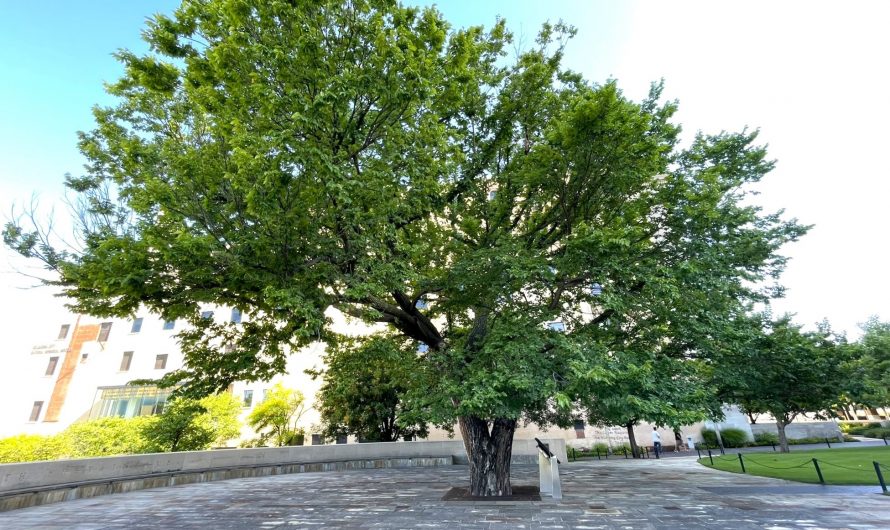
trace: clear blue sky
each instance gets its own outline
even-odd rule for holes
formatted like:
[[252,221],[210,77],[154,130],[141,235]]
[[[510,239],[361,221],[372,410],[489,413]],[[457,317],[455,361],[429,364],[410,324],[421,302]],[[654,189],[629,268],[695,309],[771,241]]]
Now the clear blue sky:
[[[778,310],[796,312],[801,323],[811,323],[825,317],[839,328],[855,334],[857,323],[876,313],[890,320],[890,282],[885,278],[890,257],[886,231],[890,223],[890,167],[884,157],[890,143],[890,107],[885,103],[890,71],[886,66],[890,50],[890,2],[878,0],[845,2],[741,0],[733,1],[679,0],[675,1],[457,0],[437,3],[452,25],[491,24],[501,14],[515,33],[530,42],[543,21],[565,19],[580,31],[567,50],[566,65],[597,82],[613,76],[631,98],[644,96],[650,82],[665,77],[667,97],[680,99],[678,118],[688,135],[699,129],[709,132],[758,126],[779,166],[762,184],[760,200],[770,211],[780,208],[817,227],[799,243],[785,250],[793,258],[783,281],[789,288],[787,299],[777,304]],[[179,2],[170,0],[0,1],[0,212],[5,215],[11,202],[26,200],[35,189],[50,201],[61,192],[64,172],[79,173],[82,160],[76,149],[76,131],[92,128],[91,106],[108,102],[101,83],[115,80],[122,71],[111,55],[117,49],[146,50],[139,37],[146,17],[157,12],[171,12]],[[36,294],[12,289],[29,283],[9,272],[16,259],[3,247],[0,256],[0,322],[0,334],[28,345],[34,340],[21,330],[51,307]]]

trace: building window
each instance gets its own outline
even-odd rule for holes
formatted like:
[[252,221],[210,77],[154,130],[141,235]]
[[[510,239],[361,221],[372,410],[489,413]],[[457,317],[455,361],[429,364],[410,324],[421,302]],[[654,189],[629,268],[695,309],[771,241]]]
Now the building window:
[[170,390],[149,386],[139,386],[128,385],[113,387],[100,387],[98,399],[94,403],[90,413],[90,419],[105,417],[120,417],[129,418],[139,416],[157,415],[163,412],[164,406],[170,394]]
[[245,390],[243,396],[243,407],[248,408],[252,406],[253,395],[253,391],[251,390]]
[[167,360],[168,356],[167,354],[160,354],[156,356],[155,369],[165,369],[166,367]]
[[70,325],[66,324],[61,326],[57,339],[58,340],[65,339],[70,329]]
[[234,323],[240,323],[242,318],[242,314],[240,310],[234,307],[231,311],[231,322]]
[[585,438],[585,425],[584,421],[580,420],[574,420],[574,429],[576,433],[576,438],[581,439]]
[[112,324],[111,322],[104,322],[106,323],[101,323],[98,338],[98,342],[107,342]]
[[123,353],[119,371],[124,372],[129,371],[134,351],[127,351]]
[[336,444],[346,444],[348,440],[348,439],[347,435],[338,435],[336,438]]
[[268,389],[264,389],[263,392],[262,402],[265,402],[268,398],[268,397],[270,390]]
[[85,353],[83,354],[82,354],[80,362],[83,363],[84,363],[87,361],[89,353]]
[[46,370],[45,375],[49,376],[54,374],[58,361],[59,357],[50,357]]
[[164,322],[163,327],[164,330],[173,330],[175,327],[175,320],[168,320]]
[[42,408],[44,401],[35,401],[33,404],[31,414],[29,420],[30,422],[34,422],[38,421]]
[[320,434],[312,434],[311,437],[311,445],[321,445],[322,443],[322,439]]
[[214,312],[212,311],[203,311],[201,314],[201,318],[204,319],[208,319],[208,320],[213,318]]
[[133,320],[133,321],[131,329],[131,333],[139,333],[141,330],[143,319],[142,317],[138,317]]

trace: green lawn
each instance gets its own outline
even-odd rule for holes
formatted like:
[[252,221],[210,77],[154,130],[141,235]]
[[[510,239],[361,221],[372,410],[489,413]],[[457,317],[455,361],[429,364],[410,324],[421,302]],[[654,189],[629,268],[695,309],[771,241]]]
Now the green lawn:
[[[746,471],[749,474],[818,484],[818,478],[812,459],[817,458],[826,484],[843,485],[877,485],[878,481],[872,461],[876,461],[883,465],[882,470],[885,481],[890,483],[890,447],[865,447],[845,449],[832,449],[800,451],[785,454],[779,453],[747,453],[743,454]],[[735,453],[722,456],[714,456],[714,468],[731,472],[741,473],[739,458]],[[706,457],[699,460],[700,464],[711,467],[710,459]]]

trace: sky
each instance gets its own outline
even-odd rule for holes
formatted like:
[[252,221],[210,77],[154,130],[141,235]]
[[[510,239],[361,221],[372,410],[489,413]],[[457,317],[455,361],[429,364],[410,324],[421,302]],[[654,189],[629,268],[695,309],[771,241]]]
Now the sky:
[[[568,46],[564,64],[596,83],[613,78],[630,98],[642,99],[652,82],[664,78],[666,98],[680,100],[675,120],[683,125],[686,142],[695,134],[756,128],[778,166],[759,186],[756,201],[768,211],[782,210],[815,228],[799,242],[783,249],[792,258],[781,282],[788,288],[786,298],[773,303],[774,313],[792,312],[799,323],[810,325],[825,318],[854,339],[858,334],[857,323],[875,314],[890,320],[890,284],[887,280],[890,171],[887,163],[890,115],[886,94],[890,81],[887,59],[890,54],[890,2],[746,1],[490,1],[456,0],[436,3],[453,26],[491,25],[500,15],[523,43],[530,43],[542,22],[564,20],[579,30]],[[112,103],[102,87],[123,72],[111,54],[118,49],[147,51],[139,36],[148,15],[172,12],[178,1],[114,0],[17,2],[0,0],[0,215],[5,223],[13,203],[26,205],[35,193],[46,211],[61,198],[64,173],[81,174],[83,161],[76,147],[76,132],[92,128],[91,106]],[[0,251],[0,326],[7,351],[23,352],[51,337],[66,320],[61,304],[48,288],[29,288],[36,282],[18,272],[40,272],[3,247]],[[64,216],[64,206],[56,206],[56,215]]]

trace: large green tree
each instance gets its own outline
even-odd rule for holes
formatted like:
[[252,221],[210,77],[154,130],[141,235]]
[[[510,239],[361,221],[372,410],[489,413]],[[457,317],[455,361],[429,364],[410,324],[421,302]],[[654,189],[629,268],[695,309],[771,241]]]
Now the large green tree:
[[851,345],[858,360],[859,373],[861,377],[861,388],[852,394],[855,402],[874,407],[885,407],[890,406],[890,322],[882,322],[876,317],[872,317],[860,326],[864,334],[857,342]]
[[733,348],[721,355],[713,369],[715,383],[720,389],[720,395],[726,402],[739,404],[748,413],[769,413],[775,419],[782,453],[790,450],[785,431],[786,426],[797,417],[806,413],[823,414],[835,405],[855,382],[851,380],[855,367],[844,339],[833,334],[827,324],[823,323],[816,332],[803,332],[800,326],[793,323],[788,315],[772,321],[767,315],[755,315],[740,321],[738,328],[748,328],[748,338],[735,344]]
[[[514,58],[507,57],[511,36],[502,20],[490,28],[452,29],[436,10],[405,7],[388,0],[312,1],[186,0],[172,17],[156,16],[145,32],[151,54],[118,53],[127,73],[108,89],[119,103],[95,110],[97,129],[81,135],[80,147],[89,162],[85,175],[67,181],[82,196],[81,249],[66,252],[44,246],[40,235],[13,223],[6,227],[5,242],[26,255],[44,258],[78,311],[99,315],[128,315],[143,306],[167,318],[186,318],[193,327],[180,333],[186,366],[167,380],[196,395],[220,390],[237,380],[263,380],[285,370],[286,354],[316,341],[335,342],[327,309],[381,324],[429,348],[419,359],[429,390],[420,406],[432,423],[459,426],[470,461],[470,489],[475,496],[511,493],[509,471],[514,429],[520,420],[565,423],[582,403],[577,391],[608,375],[602,357],[637,334],[679,359],[697,348],[741,300],[766,296],[749,287],[777,274],[785,263],[777,249],[806,230],[742,201],[749,187],[773,167],[751,133],[699,136],[684,150],[677,146],[678,127],[670,122],[676,105],[661,102],[659,85],[639,104],[626,99],[613,81],[595,85],[561,66],[563,46],[574,30],[561,24],[544,26],[536,41]],[[221,324],[200,318],[201,303],[235,306],[251,317],[242,324]]]
[[421,411],[410,407],[411,394],[428,391],[419,379],[424,367],[417,355],[417,346],[395,337],[378,336],[341,341],[324,356],[325,369],[308,372],[314,377],[323,377],[323,383],[316,397],[315,407],[321,416],[324,434],[330,438],[345,435],[354,435],[366,442],[390,442],[405,438],[424,437],[429,433]]

